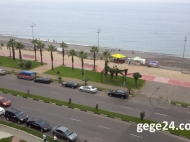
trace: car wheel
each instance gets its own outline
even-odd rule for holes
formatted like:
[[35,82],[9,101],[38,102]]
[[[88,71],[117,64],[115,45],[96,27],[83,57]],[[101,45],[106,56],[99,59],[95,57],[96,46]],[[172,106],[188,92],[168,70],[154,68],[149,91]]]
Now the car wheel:
[[18,79],[21,79],[19,78],[21,77],[17,76]]
[[71,88],[73,89],[75,87],[72,86]]
[[68,142],[71,140],[67,139],[65,140]]
[[94,94],[92,93],[94,92],[90,91],[91,94]]
[[122,95],[121,99],[124,99]]
[[110,97],[113,97],[111,96],[113,95],[109,94]]
[[6,117],[6,120],[9,121],[9,119],[10,118]]
[[21,123],[18,119],[17,123],[20,124]]
[[43,129],[39,130],[42,132],[43,132]]

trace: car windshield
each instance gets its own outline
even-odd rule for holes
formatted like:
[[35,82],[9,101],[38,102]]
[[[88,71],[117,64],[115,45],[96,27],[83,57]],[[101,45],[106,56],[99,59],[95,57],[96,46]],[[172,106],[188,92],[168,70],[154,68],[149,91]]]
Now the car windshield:
[[91,89],[96,89],[93,87],[91,87]]
[[47,123],[45,122],[47,121],[42,121],[44,120],[40,121],[37,123],[41,126],[42,126]]
[[24,112],[19,112],[15,114],[17,117],[21,116],[23,113]]
[[0,102],[4,102],[3,103],[8,101],[4,98],[0,100],[2,101]]
[[68,136],[72,134],[73,132],[69,129],[68,128],[65,132],[66,135]]

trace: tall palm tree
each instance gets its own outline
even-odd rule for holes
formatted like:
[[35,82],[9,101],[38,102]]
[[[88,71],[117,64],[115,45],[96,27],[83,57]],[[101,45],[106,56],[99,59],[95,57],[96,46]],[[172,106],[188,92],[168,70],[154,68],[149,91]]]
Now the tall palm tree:
[[8,42],[7,45],[7,49],[9,49],[10,58],[12,56],[11,53],[11,46]]
[[12,48],[13,60],[15,60],[15,48],[14,50],[15,46],[15,43],[16,45],[15,39],[10,39],[7,44],[8,45]]
[[36,55],[36,47],[38,43],[38,40],[37,39],[33,39],[31,42],[33,45],[34,43],[34,48],[35,58],[35,62],[37,60]]
[[87,53],[82,50],[78,53],[78,56],[81,60],[82,74],[83,77],[84,73],[84,69],[83,66],[84,68],[83,64],[84,66],[84,61],[83,61],[86,57],[87,59]]
[[72,49],[72,50],[69,51],[69,53],[68,57],[70,57],[71,55],[72,59],[72,70],[74,70],[74,56],[78,55],[77,54],[76,51]]
[[53,63],[53,52],[56,51],[56,47],[52,45],[48,45],[48,51],[50,51],[51,58],[52,64],[52,70],[54,70]]
[[135,79],[136,89],[137,87],[137,83],[138,79],[142,77],[143,76],[139,73],[137,72],[133,74],[133,78]]
[[102,59],[105,61],[104,70],[104,74],[107,78],[108,68],[108,63],[111,58],[111,56],[110,52],[106,50],[107,51],[102,52],[103,54],[101,58]]
[[98,54],[99,50],[98,46],[92,46],[90,52],[94,53],[94,68],[93,68],[95,71],[95,66],[96,54],[97,52]]
[[41,65],[43,65],[42,52],[42,50],[45,46],[45,44],[40,41],[38,41],[37,46],[38,49],[40,49],[41,62]]
[[15,46],[17,50],[18,48],[19,52],[19,55],[20,63],[22,63],[22,59],[21,50],[22,49],[25,47],[21,42],[16,42]]
[[69,47],[67,45],[67,44],[63,42],[59,44],[61,45],[60,46],[62,49],[63,62],[63,66],[64,64],[64,49]]

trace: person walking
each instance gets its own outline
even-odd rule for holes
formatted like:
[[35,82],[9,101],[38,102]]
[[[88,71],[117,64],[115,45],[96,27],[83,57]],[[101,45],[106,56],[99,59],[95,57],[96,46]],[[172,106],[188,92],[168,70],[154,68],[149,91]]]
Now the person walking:
[[55,133],[54,136],[54,142],[57,142],[57,138]]
[[43,138],[44,142],[46,142],[46,136],[43,132]]

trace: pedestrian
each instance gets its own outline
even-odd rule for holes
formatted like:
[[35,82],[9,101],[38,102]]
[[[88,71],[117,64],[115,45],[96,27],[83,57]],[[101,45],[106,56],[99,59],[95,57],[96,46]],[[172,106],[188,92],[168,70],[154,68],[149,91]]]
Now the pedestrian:
[[43,138],[44,142],[46,142],[46,136],[43,132]]
[[54,136],[54,142],[57,142],[57,138],[55,133]]

